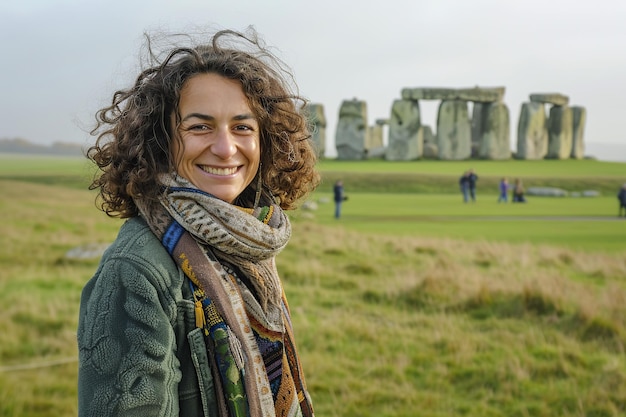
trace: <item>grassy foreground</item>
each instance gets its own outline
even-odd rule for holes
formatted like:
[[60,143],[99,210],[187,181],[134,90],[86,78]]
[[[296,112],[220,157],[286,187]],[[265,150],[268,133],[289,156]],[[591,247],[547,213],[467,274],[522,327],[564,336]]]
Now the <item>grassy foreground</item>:
[[[317,212],[298,211],[292,215],[294,230],[292,241],[277,261],[291,305],[297,338],[317,416],[620,416],[626,414],[626,260],[619,246],[584,246],[580,249],[548,239],[533,241],[511,239],[508,232],[494,240],[492,231],[501,229],[502,222],[485,221],[480,230],[471,225],[506,208],[481,202],[470,208],[459,203],[457,194],[424,196],[386,195],[383,205],[374,192],[352,194],[343,221],[333,221],[330,206],[321,205]],[[85,178],[81,164],[80,175],[63,169],[34,178],[0,171],[0,214],[3,219],[0,262],[0,416],[76,416],[76,327],[80,290],[96,269],[97,260],[69,261],[63,255],[77,245],[112,242],[120,223],[95,210],[92,193],[77,188]],[[552,224],[540,219],[556,209],[549,200],[505,209],[526,210],[525,228],[549,231]],[[602,200],[582,200],[573,216],[615,216],[613,204],[604,215]],[[563,235],[585,243],[593,230],[609,223],[614,240],[624,236],[625,222],[589,222],[591,231],[581,236]],[[422,232],[438,215],[445,219],[430,230]],[[381,227],[378,217],[368,217],[368,211],[388,217]],[[448,234],[464,227],[468,236]],[[470,236],[482,229],[482,237]],[[456,224],[445,230],[444,222]],[[53,185],[43,180],[57,178]],[[316,197],[326,197],[322,188]]]
[[595,255],[547,246],[495,244],[485,241],[470,246],[459,240],[435,238],[373,236],[305,222],[297,224],[292,246],[280,257],[281,268],[295,312],[299,343],[304,349],[304,363],[320,415],[343,416],[617,416],[626,413],[626,364],[624,354],[625,331],[626,263],[623,256]]

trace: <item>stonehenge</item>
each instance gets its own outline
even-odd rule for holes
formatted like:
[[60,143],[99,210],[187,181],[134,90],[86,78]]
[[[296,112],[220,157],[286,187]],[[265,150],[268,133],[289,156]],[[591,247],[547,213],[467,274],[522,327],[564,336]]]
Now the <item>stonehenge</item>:
[[[584,107],[578,106],[569,106],[569,97],[558,93],[535,93],[529,95],[530,102],[522,103],[518,126],[517,159],[582,159],[584,155],[584,128],[586,120],[586,111]],[[546,104],[551,106],[546,117]]]
[[435,135],[434,135],[430,126],[426,125],[422,125],[423,135],[423,158],[428,159],[438,159],[438,148]]
[[473,88],[458,89],[444,88],[404,88],[401,92],[401,98],[409,100],[457,100],[479,102],[493,102],[502,101],[505,91],[504,87],[486,88],[473,87]]
[[382,157],[387,152],[383,142],[383,127],[389,122],[384,119],[377,120],[375,125],[369,127],[367,116],[367,106],[365,102],[355,98],[351,100],[344,100],[340,107],[335,140],[337,152],[337,158],[343,160],[358,160]]
[[310,123],[311,139],[318,158],[323,157],[325,153],[326,129],[327,122],[325,116],[323,104],[308,103],[304,111]]
[[378,119],[375,124],[368,128],[368,135],[366,138],[366,158],[375,158],[384,157],[386,150],[384,143],[384,126],[388,124],[388,120],[384,119]]
[[[367,102],[357,99],[345,100],[341,103],[335,138],[337,158],[343,160],[357,160],[382,157],[391,161],[401,161],[422,159],[458,160],[477,159],[497,160],[518,159],[580,159],[584,157],[584,131],[586,120],[586,108],[579,106],[569,106],[569,97],[559,93],[530,93],[528,101],[521,104],[518,120],[516,151],[512,152],[511,147],[509,110],[504,101],[505,87],[475,87],[468,88],[403,88],[398,99],[393,101],[388,119],[378,119],[372,126],[368,125]],[[308,111],[313,125],[313,138],[321,157],[324,153],[324,142],[326,122],[321,105],[311,104]],[[422,123],[420,104],[424,100],[439,100],[435,130]],[[388,132],[386,145],[384,138],[384,126]]]
[[548,132],[546,112],[543,104],[538,102],[530,102],[522,103],[518,124],[517,139],[517,152],[516,157],[520,159],[535,160],[542,159],[547,155],[548,147]]
[[572,106],[573,127],[572,128],[572,149],[570,157],[573,159],[582,159],[584,156],[584,128],[586,121],[586,108],[579,106]]
[[395,100],[391,109],[391,115],[389,121],[389,141],[385,158],[388,160],[408,160],[417,159],[422,155],[423,139],[423,133],[421,130],[421,123],[419,107],[418,103],[410,100]]
[[471,155],[471,122],[468,115],[468,111],[467,102],[463,100],[453,100],[442,100],[440,104],[437,119],[437,137],[438,155],[439,159],[452,160],[460,160],[469,159]]
[[480,125],[475,146],[478,148],[478,158],[482,159],[499,160],[510,159],[511,155],[510,145],[509,116],[509,111],[507,106],[501,102],[481,104],[479,103],[474,104],[474,110],[478,105],[480,113],[477,117],[476,112],[473,113],[473,122]]
[[355,98],[351,100],[344,100],[340,107],[335,140],[337,152],[337,158],[343,160],[360,160],[365,158],[366,143],[368,134],[367,113],[367,107],[365,102]]
[[[505,93],[505,87],[482,88],[477,87],[456,89],[448,88],[404,88],[401,92],[402,100],[413,102],[418,104],[420,100],[441,100],[437,117],[437,129],[434,142],[424,143],[417,146],[424,152],[419,156],[449,160],[461,160],[476,157],[488,159],[506,159],[510,157],[508,109],[502,101]],[[468,102],[473,102],[472,118],[469,117]],[[410,155],[406,155],[405,159],[415,159]],[[431,130],[428,135],[433,135]],[[424,133],[421,137],[423,142]]]
[[569,97],[565,96],[558,93],[542,93],[540,94],[530,94],[529,97],[531,102],[535,102],[547,104],[552,104],[556,106],[567,106],[569,102]]
[[572,111],[570,107],[553,105],[550,110],[548,122],[548,134],[549,134],[547,159],[564,159],[569,158],[572,150],[573,137],[572,134],[573,122]]

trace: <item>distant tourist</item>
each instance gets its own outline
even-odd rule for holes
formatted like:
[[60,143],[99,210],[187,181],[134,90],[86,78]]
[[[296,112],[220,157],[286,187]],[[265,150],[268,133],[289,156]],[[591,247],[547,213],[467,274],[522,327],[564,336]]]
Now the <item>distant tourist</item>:
[[502,178],[499,184],[499,192],[498,203],[502,202],[507,203],[508,201],[508,196],[509,184],[507,178]]
[[347,200],[347,196],[344,193],[344,188],[342,180],[337,180],[334,185],[333,191],[334,195],[335,209],[335,218],[338,219],[341,217],[342,202]]
[[478,179],[478,177],[472,168],[468,172],[468,185],[470,197],[473,203],[474,202],[476,201],[476,183]]
[[621,217],[622,213],[623,210],[624,212],[624,217],[626,217],[626,182],[621,188],[618,193],[617,197],[619,201],[619,208],[618,217]]
[[524,188],[521,179],[516,179],[514,183],[513,189],[512,192],[512,202],[515,203],[525,203],[526,201],[524,194]]
[[459,185],[463,198],[463,200],[466,204],[469,200],[469,171],[467,171],[463,173],[463,174],[459,179]]

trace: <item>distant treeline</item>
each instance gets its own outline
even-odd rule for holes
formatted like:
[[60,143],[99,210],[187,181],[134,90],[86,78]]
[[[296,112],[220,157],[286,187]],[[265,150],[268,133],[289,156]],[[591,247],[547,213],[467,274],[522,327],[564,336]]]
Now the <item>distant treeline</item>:
[[56,142],[48,146],[45,145],[35,144],[24,139],[18,138],[16,139],[0,139],[0,153],[12,153],[33,154],[52,155],[75,156],[83,156],[83,149],[81,145],[76,143]]

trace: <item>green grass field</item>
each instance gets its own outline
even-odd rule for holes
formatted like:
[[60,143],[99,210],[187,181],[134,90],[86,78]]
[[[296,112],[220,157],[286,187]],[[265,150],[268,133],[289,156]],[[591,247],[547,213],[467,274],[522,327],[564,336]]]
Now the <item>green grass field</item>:
[[[352,188],[348,178],[375,178],[381,185],[395,178],[397,166],[380,162],[349,163],[323,161],[320,166],[324,182],[311,200],[318,202],[318,210],[292,212],[293,239],[276,261],[290,301],[298,344],[317,416],[493,416],[536,417],[626,416],[626,220],[618,218],[615,194],[626,169],[626,164],[607,164],[594,161],[569,161],[550,169],[550,180],[562,184],[579,184],[576,174],[594,168],[597,184],[608,184],[601,198],[530,198],[526,205],[497,205],[495,191],[483,185],[491,174],[496,179],[501,168],[488,172],[488,161],[470,164],[481,174],[478,203],[462,204],[455,180],[468,163],[453,163],[436,177],[453,185],[416,192],[405,184],[426,182],[430,173],[399,172],[412,180],[386,193],[365,181]],[[36,158],[1,155],[0,164],[0,214],[3,219],[0,262],[0,417],[76,416],[76,327],[80,290],[96,269],[97,260],[67,260],[64,254],[75,246],[113,241],[121,222],[96,211],[93,192],[85,190],[92,171],[81,158]],[[333,219],[333,205],[328,201],[333,176],[343,177],[349,198],[340,221]],[[546,170],[545,165],[510,161],[520,169],[515,175]],[[436,161],[423,161],[440,170]]]
[[324,160],[318,165],[324,180],[319,190],[330,192],[336,179],[342,179],[351,192],[414,193],[447,193],[452,194],[458,192],[458,179],[463,172],[470,168],[474,169],[479,176],[478,185],[482,193],[497,192],[498,183],[502,177],[507,177],[512,184],[514,178],[522,179],[526,187],[537,186],[559,187],[571,191],[582,191],[592,189],[614,197],[619,188],[626,180],[626,164],[591,160],[493,161],[425,161],[391,162],[381,160],[365,161],[348,161]]
[[529,197],[527,204],[498,204],[496,194],[479,195],[477,204],[463,204],[460,195],[442,194],[352,193],[343,205],[342,218],[338,221],[333,218],[334,208],[331,194],[318,192],[315,197],[319,207],[316,217],[321,224],[330,225],[339,223],[348,228],[364,232],[408,236],[452,237],[466,239],[471,241],[484,240],[507,242],[562,245],[569,248],[599,251],[626,252],[626,219],[617,217],[618,204],[616,197],[572,198],[551,198]]
[[540,160],[536,161],[518,160],[493,161],[489,160],[449,161],[427,160],[421,160],[401,162],[392,162],[381,160],[349,161],[343,161],[332,159],[325,159],[320,161],[319,168],[321,172],[342,172],[393,173],[410,173],[460,176],[467,168],[472,168],[480,174],[487,176],[532,177],[580,177],[584,176],[597,178],[606,177],[625,177],[626,163],[591,160]]
[[38,156],[18,154],[4,154],[0,153],[0,178],[11,180],[11,179],[42,184],[69,186],[79,189],[85,189],[96,171],[93,166],[86,158],[78,157],[48,156]]

